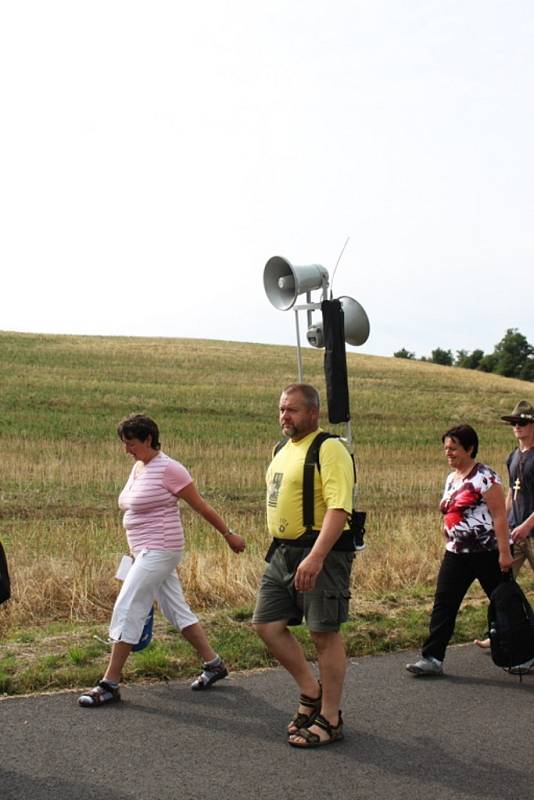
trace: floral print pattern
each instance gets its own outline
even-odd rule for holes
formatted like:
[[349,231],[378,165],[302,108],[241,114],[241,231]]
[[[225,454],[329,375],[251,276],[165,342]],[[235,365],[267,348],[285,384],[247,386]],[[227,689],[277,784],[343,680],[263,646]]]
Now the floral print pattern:
[[446,480],[445,489],[439,508],[444,516],[444,532],[447,550],[454,553],[470,553],[497,550],[493,519],[483,496],[495,484],[501,484],[501,479],[489,466],[477,463],[465,478],[458,478],[455,473],[451,473]]

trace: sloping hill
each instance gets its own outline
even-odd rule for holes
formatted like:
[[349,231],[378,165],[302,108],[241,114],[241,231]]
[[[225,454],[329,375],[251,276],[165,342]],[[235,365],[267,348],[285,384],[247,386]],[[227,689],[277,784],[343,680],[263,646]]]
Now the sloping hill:
[[[296,379],[296,348],[201,340],[60,336],[0,333],[0,367],[2,376],[0,485],[2,493],[2,537],[12,560],[15,602],[11,604],[10,626],[59,619],[106,620],[116,591],[113,572],[124,545],[116,499],[131,466],[115,434],[117,421],[131,411],[146,411],[159,422],[164,450],[187,464],[202,492],[248,540],[247,554],[236,559],[196,516],[184,512],[190,557],[183,570],[185,587],[196,609],[252,604],[267,542],[264,526],[264,473],[273,444],[279,437],[277,410],[280,389]],[[505,456],[514,444],[511,430],[498,419],[524,397],[534,403],[534,385],[486,374],[406,360],[365,356],[350,352],[348,362],[353,428],[360,481],[360,507],[369,511],[368,548],[358,560],[353,589],[360,603],[431,594],[442,545],[437,508],[447,466],[442,454],[441,435],[450,426],[464,420],[477,428],[481,440],[480,457],[504,475]],[[325,398],[322,351],[306,349],[303,354],[305,380],[315,384]]]

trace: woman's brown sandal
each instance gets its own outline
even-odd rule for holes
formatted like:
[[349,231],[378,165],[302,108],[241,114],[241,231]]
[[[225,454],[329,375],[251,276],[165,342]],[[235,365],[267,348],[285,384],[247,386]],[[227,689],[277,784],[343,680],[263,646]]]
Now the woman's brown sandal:
[[300,705],[310,709],[309,713],[301,712],[297,710],[289,723],[288,731],[288,735],[293,735],[300,729],[305,727],[313,722],[320,711],[322,702],[322,689],[321,684],[319,681],[320,695],[315,699],[303,694],[300,695],[299,700]]
[[294,736],[297,736],[305,741],[296,741],[288,740],[291,746],[303,748],[312,748],[330,744],[343,739],[343,722],[340,710],[338,725],[333,727],[320,713],[315,717],[312,724],[325,731],[329,737],[325,739],[321,739],[320,735],[313,732],[307,727],[302,728],[295,732]]

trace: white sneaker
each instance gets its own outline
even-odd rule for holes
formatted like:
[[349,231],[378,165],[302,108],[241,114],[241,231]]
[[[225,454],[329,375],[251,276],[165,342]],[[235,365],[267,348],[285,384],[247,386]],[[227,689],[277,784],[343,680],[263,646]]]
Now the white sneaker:
[[518,665],[512,666],[509,670],[510,673],[516,675],[522,675],[528,673],[534,665],[534,658],[529,660]]
[[443,675],[443,671],[442,662],[441,662],[433,657],[423,658],[412,664],[407,664],[406,669],[410,672],[418,676],[438,676]]

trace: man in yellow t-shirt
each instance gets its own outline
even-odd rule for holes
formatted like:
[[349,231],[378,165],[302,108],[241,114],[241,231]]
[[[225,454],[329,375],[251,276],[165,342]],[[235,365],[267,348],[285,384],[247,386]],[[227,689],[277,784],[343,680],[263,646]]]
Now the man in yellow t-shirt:
[[[305,458],[310,445],[319,431],[319,396],[315,388],[307,384],[291,384],[281,394],[279,411],[281,428],[288,441],[273,458],[267,472],[267,523],[276,547],[262,579],[253,618],[254,627],[271,652],[290,673],[300,688],[300,705],[288,727],[289,743],[297,747],[314,747],[340,740],[343,736],[340,706],[346,667],[345,648],[339,625],[348,618],[349,585],[354,549],[348,518],[352,509],[354,478],[352,459],[339,439],[325,439],[320,448],[320,472],[316,467],[314,473],[314,530],[307,530],[303,520],[303,479]],[[300,623],[304,616],[317,652],[320,682],[315,676],[301,646],[289,630],[288,626]]]

